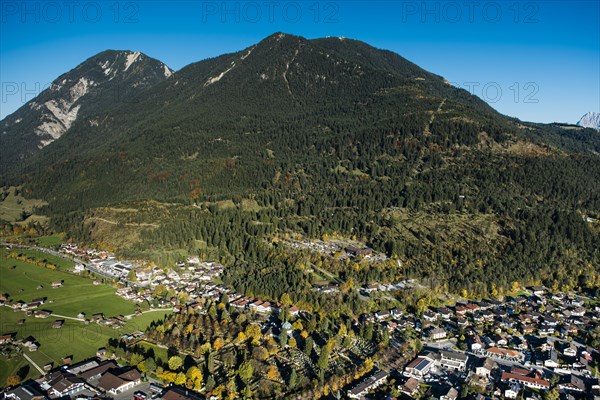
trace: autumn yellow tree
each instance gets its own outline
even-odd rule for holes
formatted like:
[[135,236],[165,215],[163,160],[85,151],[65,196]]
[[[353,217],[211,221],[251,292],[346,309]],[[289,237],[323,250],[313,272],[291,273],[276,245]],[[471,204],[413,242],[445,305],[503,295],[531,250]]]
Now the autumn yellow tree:
[[161,376],[161,379],[167,383],[172,383],[176,381],[177,375],[175,372],[169,371],[164,371]]
[[427,302],[425,298],[422,298],[417,301],[416,306],[418,312],[421,313],[424,311],[427,306]]
[[223,339],[219,337],[217,337],[214,342],[213,344],[213,348],[215,351],[219,351],[223,347],[225,343]]
[[374,367],[374,363],[372,359],[369,357],[367,357],[363,365],[363,374],[366,373],[370,372]]
[[498,289],[495,283],[492,283],[492,287],[490,293],[492,297],[497,297],[499,293],[498,290]]
[[274,365],[270,365],[267,369],[267,378],[274,381],[279,381],[281,378],[280,373],[276,366]]
[[178,356],[171,356],[168,361],[169,369],[172,369],[170,370],[175,371],[179,369],[183,364],[183,360]]
[[189,378],[194,382],[198,381],[203,382],[201,381],[205,378],[202,375],[202,370],[201,372],[199,367],[194,366],[187,370],[186,375]]
[[520,285],[518,281],[513,281],[511,285],[511,292],[513,292],[514,293],[518,291],[520,287]]
[[347,280],[340,285],[340,291],[345,294],[353,290],[355,286],[355,282],[353,278],[351,277],[350,276]]
[[21,382],[21,378],[17,375],[15,374],[7,376],[6,385],[10,387],[11,386],[16,386],[20,384]]
[[199,347],[200,350],[199,351],[201,355],[204,355],[208,353],[212,350],[212,346],[211,346],[210,342],[206,342]]
[[298,319],[293,323],[292,328],[297,331],[302,331],[303,329],[303,325],[300,319]]
[[281,295],[280,302],[281,304],[286,306],[290,306],[292,303],[291,297],[290,297],[288,293],[284,293]]
[[177,385],[183,385],[185,384],[187,379],[186,378],[185,374],[182,372],[181,372],[176,375],[174,382]]
[[199,389],[203,380],[203,376],[201,370],[196,366],[192,366],[194,367],[189,368],[187,372],[186,373],[187,378],[188,378],[192,381],[194,385],[194,389]]
[[251,324],[246,327],[245,332],[246,337],[250,338],[252,342],[253,345],[258,345],[259,341],[260,341],[261,335],[260,327],[256,324]]
[[138,370],[142,373],[145,373],[147,371],[146,366],[145,360],[141,361],[136,365],[136,366]]

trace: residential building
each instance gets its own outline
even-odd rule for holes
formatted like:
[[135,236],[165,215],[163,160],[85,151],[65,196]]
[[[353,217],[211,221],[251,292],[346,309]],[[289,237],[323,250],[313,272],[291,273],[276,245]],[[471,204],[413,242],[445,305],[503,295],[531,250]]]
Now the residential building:
[[432,353],[426,353],[421,355],[416,358],[409,364],[405,367],[405,374],[411,377],[413,377],[419,380],[422,380],[426,374],[430,372],[432,369],[435,370],[436,361],[440,357]]
[[455,400],[458,398],[459,394],[457,390],[455,388],[451,387],[445,392],[445,393],[441,395],[439,399],[442,400]]
[[11,390],[6,391],[4,394],[4,399],[21,400],[47,400],[48,398],[36,387],[28,382],[17,387]]
[[48,394],[51,398],[58,398],[72,395],[85,389],[85,382],[81,379],[70,373],[58,372],[52,375],[50,380],[46,382],[46,387],[42,386],[42,388],[46,389]]
[[419,382],[417,379],[410,377],[405,384],[399,387],[400,391],[410,397],[414,397],[417,395],[419,388]]
[[462,372],[466,370],[466,365],[469,357],[465,354],[459,353],[454,352],[440,351],[440,356],[439,365],[444,368],[453,371],[458,371]]
[[503,372],[501,378],[502,381],[509,382],[516,382],[530,388],[535,389],[548,390],[551,386],[550,382],[542,379],[535,376],[528,376],[517,374],[510,372]]
[[496,363],[490,358],[482,358],[477,360],[477,362],[475,366],[475,374],[482,377],[486,377],[489,378],[491,374],[491,373],[496,366]]
[[378,387],[386,381],[388,376],[388,373],[384,371],[379,371],[365,379],[360,383],[352,389],[348,390],[347,394],[349,398],[356,399],[361,399],[370,391]]
[[115,370],[110,370],[102,375],[98,384],[98,388],[111,395],[116,395],[131,389],[141,383],[141,375],[137,369],[132,369],[125,372],[118,372]]

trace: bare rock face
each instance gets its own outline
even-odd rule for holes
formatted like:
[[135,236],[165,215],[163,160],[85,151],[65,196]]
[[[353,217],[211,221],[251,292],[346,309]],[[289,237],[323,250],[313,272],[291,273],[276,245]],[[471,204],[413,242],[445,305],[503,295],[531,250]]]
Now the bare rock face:
[[118,103],[133,98],[145,90],[171,76],[173,71],[163,63],[139,52],[107,50],[88,59],[72,70],[55,79],[50,86],[33,99],[0,122],[0,139],[3,143],[1,153],[2,165],[25,159],[55,141],[63,135],[77,122],[85,118],[90,126],[98,123],[98,119],[93,117],[101,114]]
[[594,112],[588,112],[580,118],[580,119],[577,123],[577,125],[584,127],[591,128],[598,130],[600,130],[600,113]]

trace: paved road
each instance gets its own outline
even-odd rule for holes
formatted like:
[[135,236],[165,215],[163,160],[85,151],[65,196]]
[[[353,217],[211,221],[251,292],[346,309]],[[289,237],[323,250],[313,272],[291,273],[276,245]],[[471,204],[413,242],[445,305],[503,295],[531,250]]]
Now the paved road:
[[[66,318],[67,319],[74,320],[80,322],[85,322],[85,319],[75,318],[77,317],[71,317],[59,314],[52,313],[52,317]],[[149,313],[151,312],[166,311],[172,310],[172,308],[158,308],[154,309],[151,309],[144,311],[141,312],[141,314]],[[132,314],[123,316],[127,319],[135,318],[137,314]]]
[[52,317],[56,317],[68,319],[77,321],[82,322],[86,321],[83,319],[75,318],[76,317],[71,317],[63,315],[52,313]]
[[45,375],[46,373],[43,369],[38,366],[28,355],[23,352],[22,354],[24,358],[40,372],[40,374]]

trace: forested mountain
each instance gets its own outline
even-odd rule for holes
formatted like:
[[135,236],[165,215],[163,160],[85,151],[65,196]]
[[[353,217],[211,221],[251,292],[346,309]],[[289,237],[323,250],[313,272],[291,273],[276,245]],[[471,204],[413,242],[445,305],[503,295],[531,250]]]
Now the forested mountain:
[[[310,39],[277,33],[244,50],[191,64],[135,96],[136,101],[95,110],[92,123],[78,119],[62,136],[23,162],[14,162],[1,172],[5,184],[21,184],[28,195],[50,201],[46,210],[57,227],[84,241],[97,240],[96,226],[88,217],[102,207],[126,204],[138,211],[126,217],[127,224],[151,223],[161,227],[137,231],[134,245],[119,249],[131,256],[143,255],[149,249],[196,251],[206,245],[233,264],[225,280],[244,292],[267,293],[275,299],[284,291],[300,293],[307,284],[303,273],[290,273],[302,263],[296,258],[283,260],[279,251],[264,244],[285,231],[313,237],[334,233],[355,237],[405,263],[404,271],[336,267],[341,277],[359,282],[394,279],[407,272],[453,291],[465,288],[483,294],[494,284],[506,288],[513,281],[537,281],[568,286],[597,286],[600,242],[597,224],[591,223],[600,211],[600,135],[591,129],[527,123],[501,115],[478,98],[393,53],[354,40],[338,38]],[[168,210],[139,205],[150,199],[177,206]],[[235,211],[214,206],[222,200],[233,200]],[[250,211],[242,206],[246,198],[257,204]],[[15,139],[2,138],[3,148]],[[249,270],[257,279],[246,280]]]
[[81,121],[83,126],[96,126],[100,121],[94,118],[115,105],[136,101],[136,95],[162,81],[173,73],[164,63],[137,52],[107,50],[88,59],[72,70],[58,77],[44,90],[37,96],[0,122],[1,140],[0,167],[9,168],[58,139],[76,123]]

